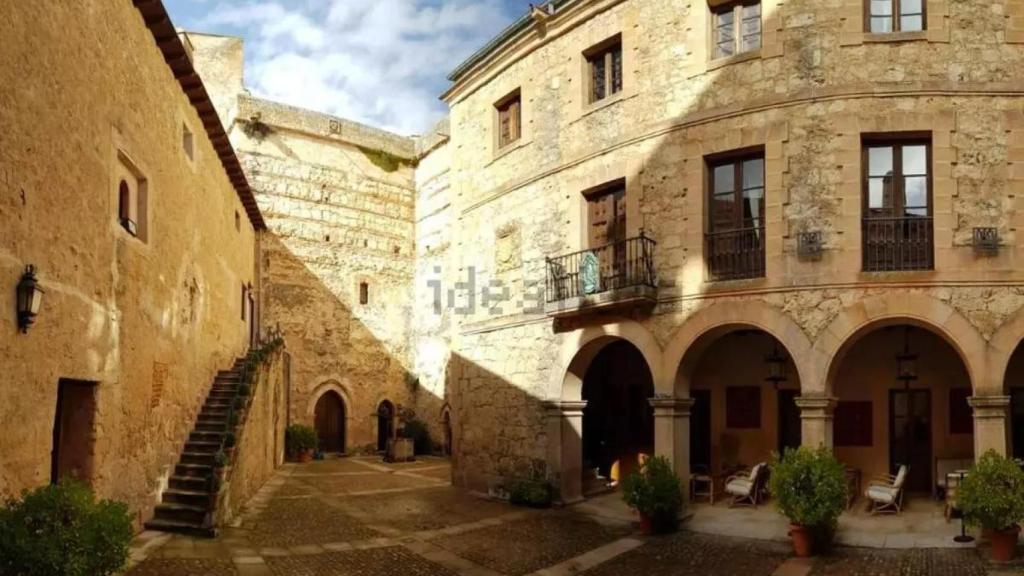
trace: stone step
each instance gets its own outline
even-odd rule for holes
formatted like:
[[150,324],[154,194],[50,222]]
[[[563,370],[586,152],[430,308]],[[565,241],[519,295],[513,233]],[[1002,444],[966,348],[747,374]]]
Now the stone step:
[[195,428],[193,433],[223,433],[226,427],[226,421],[222,417],[217,419],[209,420],[205,421],[201,420],[197,421]]
[[224,389],[220,390],[216,389],[212,389],[207,398],[207,401],[215,399],[226,399],[230,400],[234,398],[237,394],[236,389]]
[[191,464],[212,465],[214,460],[214,452],[189,452],[187,451],[182,453],[179,463],[182,464]]
[[224,433],[222,429],[218,428],[219,429],[211,431],[195,430],[189,435],[189,442],[213,442],[219,444]]
[[174,489],[188,491],[206,491],[208,488],[208,478],[204,476],[186,476],[172,475],[169,479],[169,488]]
[[198,524],[154,518],[148,522],[145,523],[145,527],[150,530],[174,533],[205,538],[214,538],[216,534],[215,530],[210,528],[204,528],[202,524]]
[[200,419],[206,419],[207,421],[218,418],[222,420],[226,419],[228,408],[225,406],[219,406],[210,408],[204,407],[199,416]]
[[221,448],[220,437],[214,440],[190,440],[185,444],[185,453],[214,453]]
[[201,506],[195,506],[186,504],[170,503],[160,503],[155,510],[155,519],[185,522],[201,526],[203,523],[207,513],[207,508],[205,505]]
[[210,499],[210,494],[202,490],[191,490],[173,488],[163,491],[163,503],[183,504],[191,506],[202,507],[206,507]]
[[181,476],[206,478],[211,474],[213,469],[211,464],[198,464],[181,462],[176,465],[175,470],[175,475]]

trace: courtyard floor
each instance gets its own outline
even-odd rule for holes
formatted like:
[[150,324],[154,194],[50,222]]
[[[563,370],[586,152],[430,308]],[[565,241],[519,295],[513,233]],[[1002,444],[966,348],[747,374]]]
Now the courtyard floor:
[[215,540],[146,532],[134,542],[129,576],[276,576],[379,575],[414,576],[631,575],[851,576],[1024,574],[1007,568],[996,571],[973,549],[923,549],[901,550],[839,548],[830,555],[806,561],[790,558],[788,544],[684,531],[665,537],[643,537],[624,516],[604,514],[586,506],[547,510],[522,509],[482,499],[450,486],[448,462],[429,457],[407,464],[383,464],[379,458],[352,457],[285,466],[248,506],[237,526],[224,528]]

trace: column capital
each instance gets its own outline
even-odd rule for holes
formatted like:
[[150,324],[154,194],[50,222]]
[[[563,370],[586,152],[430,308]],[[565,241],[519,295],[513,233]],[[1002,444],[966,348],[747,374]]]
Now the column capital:
[[837,403],[837,399],[833,397],[821,396],[799,396],[795,398],[795,404],[801,409],[801,418],[806,419],[817,419],[832,420],[834,409]]
[[649,405],[654,409],[655,417],[665,417],[688,416],[695,402],[694,398],[682,398],[658,396],[648,399]]
[[997,395],[983,395],[981,396],[972,396],[968,398],[968,402],[974,411],[974,415],[976,419],[991,419],[995,418],[1002,419],[1006,417],[1006,412],[1011,400],[1009,396]]
[[582,416],[583,411],[587,404],[587,401],[576,401],[554,400],[552,401],[545,401],[543,404],[548,416],[556,418],[561,417]]

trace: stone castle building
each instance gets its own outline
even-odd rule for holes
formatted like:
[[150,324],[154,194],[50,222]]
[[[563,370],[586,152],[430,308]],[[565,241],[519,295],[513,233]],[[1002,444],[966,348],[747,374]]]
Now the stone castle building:
[[[213,371],[241,352],[251,332],[237,314],[239,285],[263,328],[280,327],[287,343],[287,419],[316,426],[327,451],[373,450],[394,432],[399,409],[413,409],[452,456],[455,484],[484,492],[512,477],[538,475],[554,481],[564,502],[576,501],[632,469],[642,453],[668,455],[680,476],[753,464],[788,446],[824,444],[866,477],[909,463],[908,487],[928,491],[946,462],[968,460],[990,449],[1024,456],[1024,276],[1018,268],[1019,193],[1024,187],[1024,2],[965,0],[762,0],[554,0],[524,16],[450,74],[449,117],[427,136],[407,137],[253,97],[245,90],[240,39],[188,33],[180,41],[209,98],[190,104],[130,6],[92,10],[82,27],[69,7],[42,21],[39,8],[17,6],[3,31],[24,36],[0,94],[3,193],[0,262],[13,280],[33,261],[42,272],[48,299],[38,325],[17,338],[11,315],[0,355],[32,392],[8,387],[5,418],[39,409],[39,422],[0,443],[0,490],[11,492],[46,480],[57,380],[66,377],[101,382],[95,428],[96,483],[144,508]],[[74,213],[110,212],[120,174],[149,181],[147,219],[160,248],[124,234],[117,219],[82,232],[42,219],[71,205],[65,190],[88,186]],[[72,63],[102,26],[125,28],[130,47],[93,68]],[[64,154],[57,171],[31,159],[42,129]],[[47,39],[67,27],[75,34],[60,53]],[[94,120],[94,126],[58,121],[51,108]],[[232,146],[200,115],[215,110]],[[182,124],[191,136],[194,157],[182,156]],[[122,480],[109,477],[114,465],[129,471]]]

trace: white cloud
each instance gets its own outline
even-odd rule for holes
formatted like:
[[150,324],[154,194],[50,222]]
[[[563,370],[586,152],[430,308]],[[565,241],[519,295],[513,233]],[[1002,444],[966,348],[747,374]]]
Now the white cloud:
[[446,85],[445,75],[523,11],[527,0],[187,0],[202,4],[204,15],[185,24],[206,31],[242,35],[247,43],[247,82],[253,93],[285,103],[318,110],[407,134],[424,132],[444,114],[444,105],[436,100]]

